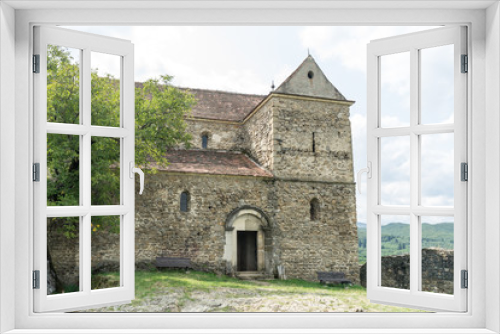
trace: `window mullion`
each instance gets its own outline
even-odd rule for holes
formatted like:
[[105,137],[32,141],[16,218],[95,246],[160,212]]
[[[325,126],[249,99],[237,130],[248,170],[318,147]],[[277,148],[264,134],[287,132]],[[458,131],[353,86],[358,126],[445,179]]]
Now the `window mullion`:
[[420,266],[417,264],[420,262],[419,231],[419,217],[415,214],[415,210],[419,204],[420,174],[420,160],[419,137],[415,130],[419,123],[419,93],[420,89],[419,76],[419,54],[417,49],[414,48],[410,50],[410,289],[411,293],[417,292],[419,288]]
[[[82,168],[81,185],[83,205],[86,210],[86,214],[83,218],[83,226],[82,241],[80,244],[80,253],[83,258],[80,272],[82,276],[83,286],[83,291],[87,293],[91,292],[91,217],[90,213],[91,199],[91,134],[88,130],[82,137],[83,144],[80,154],[80,161]],[[83,49],[82,70],[81,76],[83,80],[82,85],[83,89],[82,100],[82,109],[81,114],[82,124],[90,131],[91,119],[91,75],[90,52],[89,48]]]

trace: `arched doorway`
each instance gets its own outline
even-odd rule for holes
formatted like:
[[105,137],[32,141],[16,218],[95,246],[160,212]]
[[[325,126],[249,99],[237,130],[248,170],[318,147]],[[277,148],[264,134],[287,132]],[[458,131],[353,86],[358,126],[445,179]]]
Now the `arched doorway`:
[[228,272],[232,273],[241,272],[258,272],[267,273],[271,267],[270,264],[270,256],[266,254],[266,249],[271,249],[265,245],[271,242],[269,234],[270,228],[270,224],[267,216],[263,211],[255,207],[245,206],[237,209],[230,213],[226,221],[226,240],[224,257],[228,264]]

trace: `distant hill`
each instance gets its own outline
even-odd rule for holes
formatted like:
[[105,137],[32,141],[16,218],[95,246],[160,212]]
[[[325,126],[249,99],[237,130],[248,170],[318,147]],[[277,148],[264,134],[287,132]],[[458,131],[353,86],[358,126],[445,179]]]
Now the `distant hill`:
[[[410,249],[409,247],[410,243],[409,237],[410,233],[410,228],[409,224],[395,222],[382,226],[382,256],[408,254]],[[453,244],[454,240],[453,235],[454,223],[442,223],[436,224],[422,223],[422,248],[432,248],[453,249]],[[366,263],[366,224],[358,222],[357,225],[358,229],[359,263]]]
[[364,229],[366,229],[366,225],[367,227],[366,223],[358,222],[357,223],[358,230],[359,228]]

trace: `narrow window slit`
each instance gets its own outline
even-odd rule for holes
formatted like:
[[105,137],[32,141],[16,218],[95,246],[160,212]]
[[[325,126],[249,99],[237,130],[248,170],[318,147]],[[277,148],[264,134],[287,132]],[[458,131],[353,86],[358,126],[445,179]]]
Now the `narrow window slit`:
[[190,196],[189,192],[185,191],[181,193],[180,198],[180,211],[183,212],[189,212],[190,206]]
[[315,135],[315,132],[313,132],[312,135],[312,152],[315,153],[316,151]]

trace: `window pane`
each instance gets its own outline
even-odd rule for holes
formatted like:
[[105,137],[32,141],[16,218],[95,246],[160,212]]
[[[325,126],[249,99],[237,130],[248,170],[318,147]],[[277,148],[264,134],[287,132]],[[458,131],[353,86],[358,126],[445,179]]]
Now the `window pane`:
[[80,54],[81,50],[70,48],[51,45],[48,45],[47,52],[47,121],[61,123],[79,124],[80,94],[80,84],[79,80],[80,70]]
[[409,126],[410,114],[410,56],[409,52],[380,56],[380,78],[381,82],[380,99],[381,116],[380,127],[394,127]]
[[381,286],[403,289],[410,289],[410,217],[403,215],[396,215],[392,216],[387,215],[380,216],[381,232]]
[[421,124],[448,123],[453,123],[454,119],[454,45],[447,45],[433,48],[425,49],[420,50],[421,72]]
[[75,292],[80,291],[79,269],[80,259],[79,245],[80,243],[80,217],[69,217],[65,218],[47,218],[47,295]]
[[92,273],[91,286],[93,290],[116,287],[120,287],[120,216],[93,216],[91,224],[92,232],[91,236],[92,250],[91,259]]
[[47,134],[47,206],[76,206],[80,205],[79,197],[80,185],[79,176],[80,158],[79,154],[80,150],[80,141],[79,136],[72,135],[52,134]]
[[409,136],[402,136],[400,137],[386,137],[380,139],[381,171],[381,205],[410,205],[410,140]]
[[121,57],[115,55],[103,54],[104,53],[91,52],[92,82],[91,86],[92,92],[91,112],[92,114],[92,125],[120,127],[120,89]]
[[425,206],[454,206],[454,133],[446,133],[444,134],[421,135],[421,204]]
[[454,289],[453,285],[454,279],[454,217],[420,217],[422,238],[421,243],[422,260],[421,285],[421,291],[450,294],[453,294]]
[[120,205],[120,138],[92,137],[91,145],[92,157],[91,174],[92,194],[91,205]]

